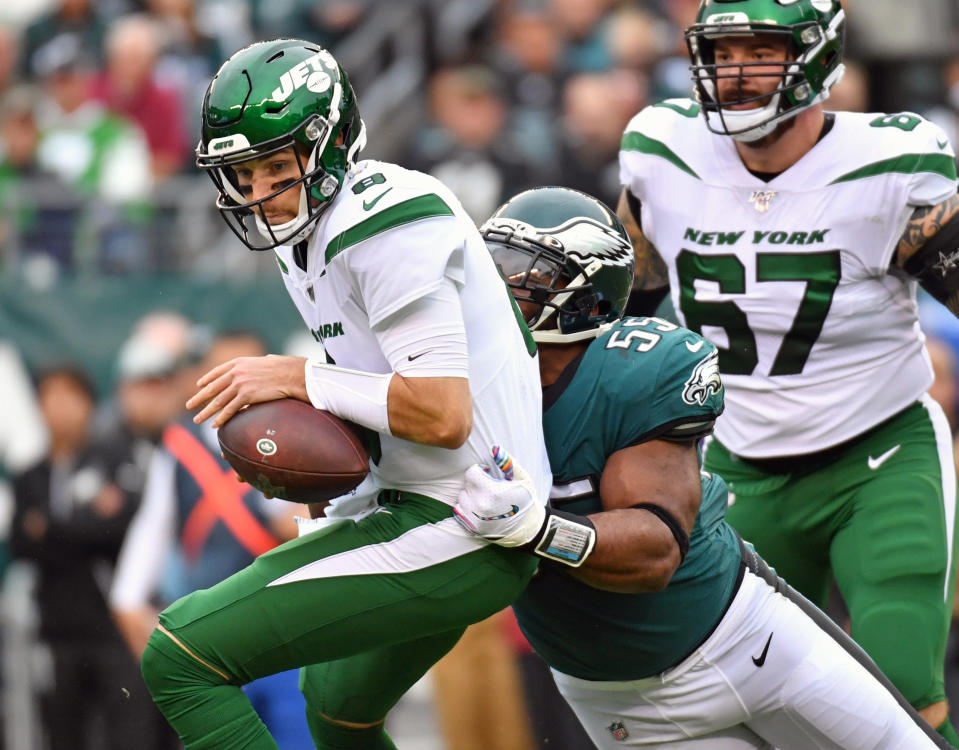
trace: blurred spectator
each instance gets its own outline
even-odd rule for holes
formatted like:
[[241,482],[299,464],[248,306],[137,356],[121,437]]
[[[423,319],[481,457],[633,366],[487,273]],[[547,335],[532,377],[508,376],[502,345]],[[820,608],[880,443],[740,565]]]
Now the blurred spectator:
[[565,76],[562,58],[563,44],[557,22],[544,10],[521,4],[517,6],[503,4],[497,22],[497,38],[486,57],[490,66],[503,80],[507,101],[512,110],[512,120],[517,138],[525,152],[541,164],[553,163],[556,158],[555,114],[559,107],[561,87]]
[[18,82],[18,67],[20,58],[21,46],[19,36],[10,28],[0,24],[0,95]]
[[9,559],[7,544],[13,510],[13,503],[9,480],[11,475],[20,473],[40,460],[47,449],[48,435],[36,398],[35,390],[19,352],[7,339],[0,338],[0,382],[3,386],[0,390],[0,541],[0,575]]
[[944,129],[954,148],[959,144],[959,57],[954,57],[945,65],[942,76],[944,82],[945,96],[941,102],[928,110],[924,115]]
[[[310,516],[305,506],[266,497],[238,479],[221,455],[215,430],[206,423],[196,426],[180,406],[180,418],[164,427],[160,449],[154,454],[149,467],[144,499],[124,541],[110,600],[116,620],[132,652],[139,658],[163,608],[187,593],[212,586],[253,562],[254,557],[297,535],[294,515]],[[282,750],[298,750],[312,746],[305,718],[305,700],[298,688],[298,669],[252,682],[243,688]],[[264,355],[266,347],[257,335],[244,332],[228,332],[217,336],[197,373],[201,373],[236,357]]]
[[562,137],[560,158],[561,174],[559,184],[586,192],[609,204],[615,204],[619,190],[618,175],[618,153],[624,130],[630,118],[646,104],[646,78],[639,72],[616,71],[612,73],[576,75],[567,81],[563,94]]
[[665,22],[660,28],[663,55],[656,65],[652,75],[651,86],[653,93],[652,100],[693,96],[687,47],[684,37],[685,30],[695,21],[699,6],[699,0],[655,0],[654,4]]
[[565,67],[572,72],[597,72],[609,69],[612,64],[610,52],[606,44],[605,26],[606,20],[605,16],[614,0],[548,0],[548,9],[560,27],[562,37],[565,43],[564,50]]
[[533,750],[539,746],[534,740],[520,678],[517,654],[513,646],[509,629],[514,618],[511,609],[507,608],[482,621],[469,626],[452,650],[433,666],[429,673],[433,685],[439,723],[444,737],[446,750]]
[[331,48],[355,28],[374,5],[375,0],[250,0],[252,7],[252,20],[256,35],[259,39],[286,37],[309,39],[324,47]]
[[[25,180],[39,178],[36,155],[39,138],[34,110],[38,92],[26,86],[19,86],[8,90],[0,96],[0,265],[23,253],[25,245],[32,244],[28,237],[37,227],[37,211],[31,195],[31,190],[26,189]],[[56,255],[69,255],[69,246],[59,249],[51,248]],[[50,237],[44,245],[49,247]]]
[[114,401],[104,419],[110,430],[121,435],[130,443],[143,442],[142,455],[148,454],[160,441],[164,428],[182,413],[184,403],[192,393],[195,379],[199,375],[194,368],[206,348],[206,333],[175,311],[158,310],[148,314],[136,322],[130,335],[119,350]]
[[83,53],[91,58],[95,64],[99,64],[104,32],[104,23],[98,14],[93,0],[55,0],[54,7],[29,24],[23,33],[22,65],[24,74],[35,74],[37,62],[35,57],[39,50],[56,41],[62,35],[76,39]]
[[539,182],[535,161],[524,153],[517,142],[514,129],[509,125],[509,112],[500,81],[489,67],[480,64],[440,69],[430,80],[430,109],[433,122],[420,133],[411,161],[416,168],[431,173],[452,189],[474,221],[483,221],[512,193]]
[[153,178],[160,180],[174,174],[186,165],[190,148],[184,128],[183,105],[176,90],[159,85],[156,78],[156,66],[161,50],[161,27],[147,14],[133,14],[120,17],[110,25],[105,42],[107,60],[104,71],[97,77],[92,90],[93,96],[107,105],[111,111],[124,115],[139,125],[145,133],[150,152]]
[[39,615],[39,638],[51,649],[52,679],[40,702],[48,750],[124,750],[154,747],[144,727],[156,723],[157,714],[137,668],[111,620],[105,598],[120,542],[135,508],[135,500],[114,482],[121,456],[96,442],[90,430],[96,395],[85,373],[71,364],[47,369],[37,380],[38,401],[51,438],[48,456],[14,479],[15,511],[11,536],[12,552],[16,557],[33,562],[37,570],[36,602]]
[[176,91],[181,105],[181,112],[188,145],[192,147],[199,139],[199,119],[196,115],[200,108],[205,91],[211,79],[226,56],[218,40],[200,28],[196,15],[195,0],[147,0],[147,7],[157,26],[160,41],[158,57],[155,68],[155,79],[159,87]]
[[[92,62],[76,36],[61,35],[35,52],[36,70],[44,89],[36,110],[40,137],[37,149],[37,163],[39,168],[73,190],[76,202],[82,197],[88,201],[83,225],[77,224],[76,204],[66,203],[62,231],[69,239],[66,251],[70,256],[56,258],[67,269],[89,255],[107,271],[119,266],[136,267],[146,263],[147,250],[143,238],[133,234],[143,218],[138,210],[150,189],[149,155],[142,133],[135,125],[107,111],[104,106],[90,98],[93,73]],[[80,242],[80,231],[90,236],[85,244]]]
[[867,112],[869,107],[869,82],[868,71],[864,66],[852,61],[847,61],[845,72],[840,82],[832,87],[826,106],[827,110],[836,111]]
[[635,70],[649,72],[663,56],[674,51],[675,34],[666,21],[643,9],[634,5],[621,5],[610,17],[605,30],[608,48],[614,65]]

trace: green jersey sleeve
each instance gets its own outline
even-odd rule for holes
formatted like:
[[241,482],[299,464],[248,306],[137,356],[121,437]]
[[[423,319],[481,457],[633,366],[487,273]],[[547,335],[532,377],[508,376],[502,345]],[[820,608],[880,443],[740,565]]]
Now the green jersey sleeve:
[[697,334],[658,318],[629,318],[624,319],[591,347],[584,365],[595,367],[605,403],[619,405],[608,414],[608,434],[615,442],[607,447],[612,451],[654,439],[683,440],[697,439],[710,433],[715,419],[723,412],[723,388],[718,367],[718,353],[715,346]]

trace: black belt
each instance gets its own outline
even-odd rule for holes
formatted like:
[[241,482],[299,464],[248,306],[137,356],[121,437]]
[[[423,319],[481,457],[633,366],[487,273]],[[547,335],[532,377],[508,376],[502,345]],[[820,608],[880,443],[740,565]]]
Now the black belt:
[[767,458],[750,458],[729,452],[736,458],[748,465],[767,473],[774,474],[803,474],[818,470],[838,460],[853,446],[887,425],[891,421],[897,418],[914,405],[914,403],[884,420],[868,430],[852,438],[837,445],[815,453]]

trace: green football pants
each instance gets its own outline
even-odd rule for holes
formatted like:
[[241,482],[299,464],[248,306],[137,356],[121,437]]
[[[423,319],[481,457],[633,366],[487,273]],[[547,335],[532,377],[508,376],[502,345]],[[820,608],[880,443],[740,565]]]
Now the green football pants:
[[726,478],[731,494],[727,520],[788,582],[820,607],[824,607],[834,578],[850,611],[853,637],[917,710],[945,699],[943,665],[951,614],[955,571],[954,526],[956,503],[956,476],[949,427],[939,405],[926,397],[822,461],[795,462],[796,470],[775,473],[738,458],[715,439],[707,448],[706,468]]
[[[311,664],[302,679],[310,724],[318,747],[350,747],[349,741],[327,745],[316,729],[319,718],[363,724],[382,721],[395,702],[456,642],[465,627],[503,609],[519,595],[537,566],[535,556],[487,543],[460,528],[448,505],[419,495],[392,493],[391,500],[360,522],[346,520],[284,544],[256,559],[250,566],[213,587],[181,598],[160,615],[161,630],[154,631],[142,660],[144,678],[156,703],[190,750],[276,750],[276,746],[239,686],[261,676]],[[360,737],[356,747],[374,746]],[[387,738],[379,746],[390,747]]]

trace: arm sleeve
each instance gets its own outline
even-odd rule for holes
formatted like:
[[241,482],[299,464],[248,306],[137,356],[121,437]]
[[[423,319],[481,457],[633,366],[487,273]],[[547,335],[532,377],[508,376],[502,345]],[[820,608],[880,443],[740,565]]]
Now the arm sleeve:
[[456,282],[444,277],[433,289],[375,327],[374,332],[381,349],[394,372],[406,377],[468,377],[469,373],[466,331]]
[[154,455],[149,467],[143,499],[129,527],[121,548],[110,594],[110,607],[117,610],[137,609],[148,604],[157,587],[162,574],[163,566],[173,545],[176,509],[174,494],[175,460],[167,451],[160,449]]

